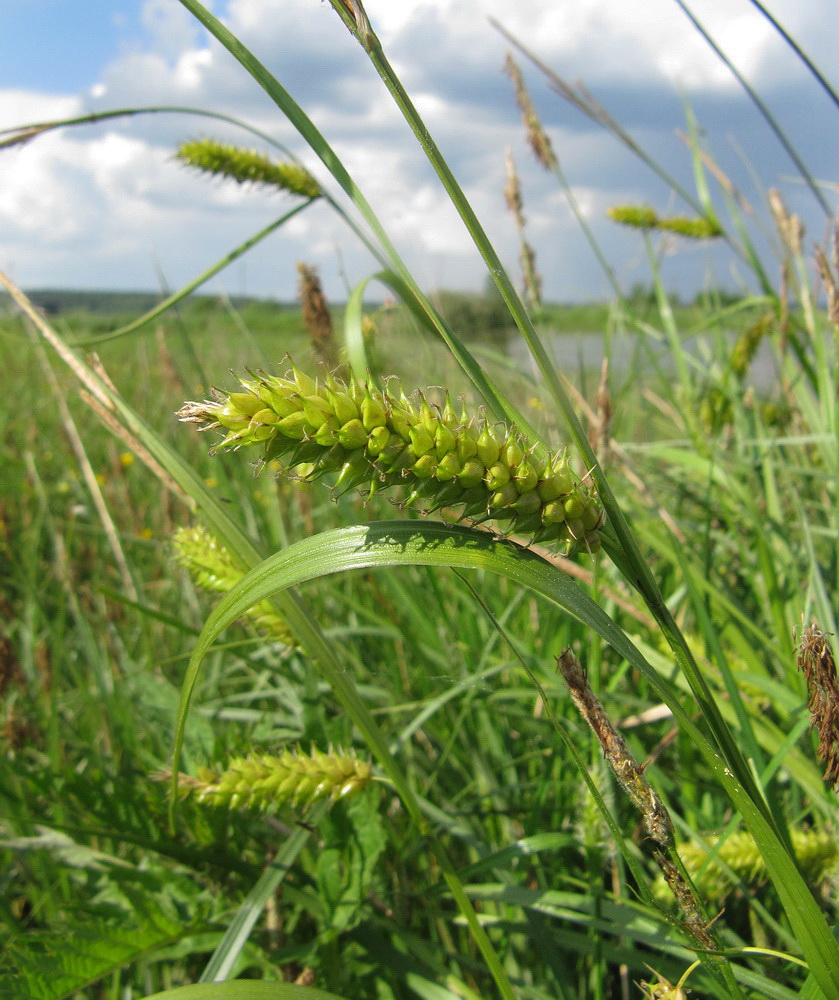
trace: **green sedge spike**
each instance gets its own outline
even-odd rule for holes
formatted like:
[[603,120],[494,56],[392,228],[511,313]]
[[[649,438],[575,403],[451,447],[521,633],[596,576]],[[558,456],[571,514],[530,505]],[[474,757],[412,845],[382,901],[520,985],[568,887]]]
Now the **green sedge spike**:
[[194,796],[199,802],[218,807],[267,810],[287,804],[299,808],[305,808],[317,800],[327,798],[334,801],[354,795],[370,784],[374,777],[369,762],[331,751],[327,753],[314,749],[310,754],[286,749],[279,755],[251,754],[247,757],[233,758],[222,772],[216,773],[206,768],[200,768],[197,777],[183,775],[179,782],[184,794]]
[[312,199],[320,197],[321,191],[317,182],[307,170],[298,164],[276,162],[261,153],[206,138],[183,142],[176,152],[176,157],[189,167],[213,175],[232,179],[239,183],[250,183],[267,185]]
[[754,358],[762,342],[771,331],[776,321],[775,313],[767,313],[749,326],[738,338],[732,349],[729,361],[732,372],[741,380],[745,377]]
[[[753,837],[747,831],[738,831],[727,837],[719,848],[716,838],[708,838],[709,846],[708,850],[696,844],[684,843],[679,846],[679,852],[701,895],[717,905],[723,905],[726,898],[736,888],[727,872],[731,871],[735,877],[750,886],[758,886],[769,881],[766,865]],[[791,831],[792,846],[803,876],[815,890],[819,890],[839,872],[839,849],[833,836],[826,832],[806,829]],[[662,899],[666,898],[667,890],[662,879],[658,879],[655,886],[656,895]],[[709,861],[709,853],[713,848],[713,860]]]
[[721,227],[716,221],[703,217],[678,217],[668,217],[659,219],[656,227],[660,230],[672,232],[687,238],[700,240],[716,238],[724,235]]
[[[196,586],[212,592],[226,594],[241,579],[243,572],[236,565],[225,548],[201,525],[178,528],[172,540],[177,561],[187,570]],[[269,601],[262,601],[246,613],[256,626],[289,646],[296,645],[296,640],[284,620],[278,615]]]
[[607,210],[607,215],[614,221],[630,227],[644,229],[655,229],[659,222],[658,216],[653,209],[646,206],[616,206]]
[[645,205],[636,206],[629,205],[612,207],[606,213],[612,220],[622,225],[647,230],[668,231],[691,239],[711,239],[723,235],[723,230],[716,221],[705,217],[659,217],[653,209]]
[[240,379],[243,392],[215,391],[216,399],[186,403],[177,414],[181,420],[226,433],[213,452],[260,445],[266,463],[308,483],[325,476],[337,496],[353,488],[366,489],[368,494],[394,487],[404,487],[403,505],[414,504],[425,514],[447,507],[461,519],[499,522],[507,533],[523,535],[538,543],[550,543],[568,553],[578,550],[594,553],[599,549],[603,510],[592,486],[572,474],[565,452],[538,463],[526,441],[512,427],[488,422],[482,414],[456,413],[446,395],[437,403],[430,394],[394,395],[387,389],[328,376],[318,383],[293,365],[284,377],[252,373]]

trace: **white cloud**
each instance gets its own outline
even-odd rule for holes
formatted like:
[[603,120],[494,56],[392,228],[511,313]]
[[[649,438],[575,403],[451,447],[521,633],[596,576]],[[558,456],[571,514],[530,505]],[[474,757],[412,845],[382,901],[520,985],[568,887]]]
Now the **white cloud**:
[[60,119],[80,113],[81,105],[79,98],[73,95],[59,96],[18,89],[0,89],[0,128],[9,128],[30,123]]
[[153,48],[165,58],[176,62],[184,51],[194,48],[199,42],[199,27],[194,17],[181,5],[170,0],[145,0],[142,10],[141,19],[151,41]]
[[[531,231],[545,265],[548,293],[577,298],[595,285],[587,249],[555,184],[533,165],[526,151],[508,82],[499,73],[507,43],[486,21],[494,16],[567,79],[582,78],[623,124],[628,114],[634,134],[691,184],[689,155],[671,136],[682,120],[677,95],[685,92],[693,103],[712,100],[709,128],[736,129],[755,121],[730,74],[671,0],[581,0],[563,4],[532,0],[366,0],[370,17],[423,116],[508,260],[516,260],[516,241],[502,199],[504,146],[515,144]],[[199,179],[170,160],[179,139],[210,134],[254,145],[255,139],[205,120],[157,116],[120,121],[46,136],[17,149],[0,152],[0,225],[4,232],[4,258],[29,285],[112,281],[120,261],[129,283],[153,283],[152,256],[161,258],[173,283],[185,281],[282,210],[279,198],[230,184]],[[408,129],[366,58],[325,0],[217,0],[216,10],[293,93],[346,163],[422,280],[483,284],[482,264]],[[238,115],[292,146],[325,179],[324,171],[262,92],[175,0],[146,0],[143,10],[145,40],[119,53],[96,73],[100,81],[85,96],[54,97],[19,91],[0,91],[0,126],[72,115],[88,108],[157,104],[191,104]],[[528,79],[584,213],[602,238],[622,247],[628,239],[604,219],[605,208],[617,201],[666,200],[668,194],[613,142],[548,93],[539,74],[524,62]],[[766,22],[745,6],[732,13],[730,0],[695,0],[696,14],[750,80],[783,96],[788,82],[807,77]],[[283,295],[294,289],[294,261],[320,254],[336,263],[336,247],[342,247],[354,281],[368,264],[342,226],[322,206],[298,218],[250,263],[252,288],[275,291],[281,268]],[[831,64],[830,0],[775,0],[775,13],[823,67]],[[837,141],[820,133],[811,148],[827,161]],[[757,131],[750,145],[762,159],[777,148]],[[790,124],[799,128],[806,117],[802,112]]]

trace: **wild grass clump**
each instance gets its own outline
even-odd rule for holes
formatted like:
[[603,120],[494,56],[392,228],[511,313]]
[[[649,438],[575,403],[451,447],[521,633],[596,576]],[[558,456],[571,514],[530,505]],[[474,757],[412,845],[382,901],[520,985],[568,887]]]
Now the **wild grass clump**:
[[[531,309],[527,309],[384,52],[360,2],[332,2],[417,136],[488,265],[495,286],[483,312],[421,291],[341,159],[266,68],[196,0],[182,0],[274,100],[333,180],[297,190],[296,206],[180,291],[129,322],[49,322],[7,281],[17,311],[0,318],[0,361],[20,379],[0,418],[0,666],[0,872],[4,936],[0,996],[33,999],[166,995],[190,985],[196,997],[278,995],[315,986],[346,997],[606,1000],[615,997],[833,1000],[839,993],[836,882],[837,686],[833,651],[837,625],[837,248],[834,240],[809,261],[801,223],[776,193],[765,208],[776,229],[779,261],[770,266],[754,247],[751,218],[757,213],[719,168],[689,119],[696,194],[667,176],[586,90],[533,63],[552,87],[663,178],[679,208],[624,206],[611,214],[635,228],[651,264],[643,295],[624,292],[600,247],[595,247],[616,295],[608,308],[565,310],[540,302],[536,251],[524,236],[526,189],[512,197]],[[340,356],[318,369],[302,315],[274,305],[187,299],[187,293],[317,198],[350,226],[400,306],[365,307],[366,279],[331,317]],[[714,238],[752,275],[753,291],[733,300],[712,290],[688,307],[675,302],[661,269],[662,253],[682,237]],[[220,183],[253,181],[293,159],[205,143],[199,151]],[[551,327],[602,325],[603,365],[559,372]],[[534,154],[576,206],[518,67],[507,64]],[[504,330],[510,356],[485,351],[466,318]],[[231,369],[245,372],[239,386],[187,404]],[[10,141],[34,141],[54,123],[22,128]],[[207,434],[190,434],[172,418],[175,410]],[[96,341],[95,363],[78,347]]]

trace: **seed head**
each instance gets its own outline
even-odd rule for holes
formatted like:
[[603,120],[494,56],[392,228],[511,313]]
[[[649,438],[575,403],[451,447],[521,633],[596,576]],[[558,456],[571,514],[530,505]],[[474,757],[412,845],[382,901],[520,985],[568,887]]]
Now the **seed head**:
[[186,403],[178,413],[182,420],[199,424],[202,429],[222,429],[224,436],[213,452],[260,445],[265,462],[280,463],[283,471],[307,483],[326,476],[336,496],[353,488],[364,488],[368,494],[403,486],[402,505],[415,504],[426,514],[446,506],[474,521],[494,520],[503,524],[507,532],[528,535],[534,541],[552,543],[568,552],[575,548],[597,552],[603,511],[591,486],[573,475],[564,452],[538,462],[524,439],[512,428],[464,410],[458,416],[447,395],[438,401],[418,391],[413,397],[351,380],[348,384],[330,374],[318,383],[292,365],[284,377],[250,373],[240,380],[244,392],[216,392],[216,399]]
[[[764,859],[751,834],[746,831],[736,831],[719,843],[719,838],[707,837],[707,848],[691,842],[680,844],[679,853],[701,896],[716,906],[724,906],[728,895],[737,889],[728,873],[732,872],[736,878],[752,888],[756,888],[768,882],[769,876]],[[834,838],[827,832],[809,829],[791,830],[792,847],[802,873],[810,886],[817,889],[833,878],[839,866],[839,849]],[[667,892],[662,879],[655,884],[655,895],[661,899],[666,898]]]
[[203,768],[196,779],[183,775],[178,784],[186,793],[195,795],[200,802],[231,808],[268,810],[287,803],[298,808],[306,807],[318,799],[328,798],[335,800],[353,795],[368,785],[373,778],[370,764],[354,757],[333,752],[325,753],[313,748],[311,753],[285,750],[278,756],[252,754],[245,758],[233,758],[225,770],[218,774]]
[[653,209],[644,205],[627,205],[610,208],[606,214],[614,221],[626,226],[648,230],[668,231],[692,239],[709,239],[722,235],[723,230],[715,219],[707,217],[659,217]]
[[626,206],[615,206],[607,210],[607,215],[614,221],[630,227],[644,229],[653,229],[657,227],[659,220],[657,213],[650,207],[642,205],[628,205]]
[[512,81],[516,98],[527,132],[528,141],[537,160],[545,169],[553,171],[558,168],[558,161],[549,138],[534,107],[529,94],[525,86],[521,72],[513,57],[508,53],[505,62],[505,71]]
[[[175,533],[173,544],[178,562],[187,569],[194,583],[203,589],[216,593],[227,593],[241,579],[243,572],[235,563],[225,548],[201,525],[196,524],[190,527],[182,527]],[[296,640],[284,620],[278,615],[269,601],[263,601],[250,609],[247,614],[261,630],[265,631],[289,646],[295,645]]]
[[834,789],[839,783],[839,685],[833,651],[827,634],[813,624],[802,629],[797,650],[798,667],[804,673],[809,695],[808,708],[812,717],[811,728],[817,729],[819,740],[817,755],[827,765],[823,780]]
[[319,184],[306,169],[296,163],[279,163],[258,152],[204,138],[185,142],[180,145],[175,156],[189,167],[207,173],[235,180],[238,184],[249,183],[268,185],[312,200],[321,196]]

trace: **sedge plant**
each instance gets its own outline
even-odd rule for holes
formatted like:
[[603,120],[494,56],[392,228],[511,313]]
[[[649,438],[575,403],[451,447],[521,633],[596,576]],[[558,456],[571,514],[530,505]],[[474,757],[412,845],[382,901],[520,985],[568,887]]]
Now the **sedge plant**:
[[[557,419],[537,426],[420,290],[346,167],[289,93],[198,0],[182,0],[274,101],[350,200],[353,216],[294,164],[284,169],[229,145],[193,141],[182,158],[240,182],[293,183],[297,197],[329,199],[380,263],[376,278],[396,292],[413,322],[443,345],[471,387],[464,401],[368,373],[359,285],[346,308],[347,373],[286,362],[280,374],[255,369],[240,374],[240,385],[180,406],[180,417],[215,436],[212,460],[182,457],[182,445],[156,429],[9,284],[36,331],[83,385],[88,401],[197,521],[177,534],[176,560],[203,588],[225,594],[202,626],[175,691],[165,675],[155,685],[175,734],[167,824],[161,782],[138,807],[157,818],[140,833],[132,810],[116,809],[119,836],[143,844],[155,861],[146,881],[161,897],[142,908],[143,872],[120,857],[75,851],[104,905],[65,963],[43,937],[15,945],[30,996],[70,995],[119,967],[175,947],[197,957],[201,932],[213,928],[212,955],[197,975],[188,960],[178,974],[205,984],[171,989],[171,977],[145,976],[165,996],[247,996],[251,986],[233,978],[244,968],[276,981],[278,964],[300,984],[266,983],[265,995],[316,995],[310,981],[356,996],[359,989],[387,996],[604,997],[614,995],[812,998],[839,996],[839,949],[832,933],[836,808],[818,761],[836,775],[831,633],[835,626],[836,343],[839,330],[818,309],[794,216],[776,199],[773,207],[787,281],[776,294],[755,265],[761,295],[733,312],[743,329],[732,352],[722,311],[698,319],[709,352],[692,354],[666,291],[654,239],[725,237],[744,261],[754,260],[731,187],[719,181],[735,237],[728,236],[711,205],[706,152],[692,145],[699,193],[690,218],[622,207],[613,217],[640,228],[648,246],[658,317],[635,324],[675,367],[632,411],[617,383],[596,454],[580,416],[587,404],[568,387],[482,227],[385,54],[359,0],[332,2],[410,125],[474,240],[541,375],[545,399]],[[6,838],[32,870],[56,925],[74,891],[61,862],[79,837],[100,833],[92,800],[80,825],[56,815],[53,833]],[[770,344],[781,387],[779,397],[761,400],[746,378],[760,344]],[[54,703],[45,756],[73,798],[80,784],[62,769],[59,728],[69,710]],[[214,468],[235,497],[254,495],[248,456],[258,456],[261,483],[276,483],[273,500],[230,504],[216,493]],[[21,832],[34,822],[19,774],[8,774],[3,788]],[[216,642],[243,615],[251,616],[258,638],[225,651]],[[163,609],[143,608],[125,555],[124,605],[172,626]],[[270,864],[255,864],[253,839],[262,828],[282,836]],[[138,949],[113,931],[133,908],[143,915]],[[100,699],[111,690],[107,665],[87,641]],[[818,259],[825,284],[835,290],[839,275],[829,250]],[[226,877],[211,865],[226,836],[243,851],[226,853]],[[126,713],[108,741],[127,747],[132,723]],[[261,947],[248,945],[264,909],[270,916]],[[286,749],[259,750],[282,729]],[[217,887],[234,873],[240,880],[229,897]],[[229,656],[242,658],[241,678],[227,673]],[[402,517],[387,517],[387,496],[402,505]],[[146,745],[135,756],[147,761],[161,751]],[[190,912],[188,933],[178,930],[176,916]],[[370,665],[394,663],[386,681]],[[118,344],[141,325],[121,324]],[[208,720],[227,724],[221,742]],[[96,951],[111,926],[111,948]]]

